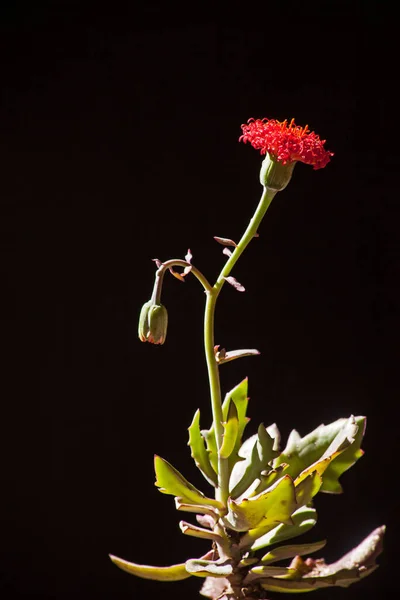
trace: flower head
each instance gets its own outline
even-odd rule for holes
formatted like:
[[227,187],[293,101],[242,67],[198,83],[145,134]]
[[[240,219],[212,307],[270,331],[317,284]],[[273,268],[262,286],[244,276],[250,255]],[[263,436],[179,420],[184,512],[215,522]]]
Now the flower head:
[[284,165],[293,163],[297,161],[312,165],[316,170],[325,167],[330,160],[333,153],[324,149],[325,140],[321,140],[319,136],[313,132],[309,131],[308,126],[302,127],[296,125],[294,120],[280,122],[276,120],[264,118],[265,119],[251,119],[245,124],[241,125],[243,135],[239,137],[239,141],[250,142],[255,149],[260,150],[261,154],[269,154],[272,159]]

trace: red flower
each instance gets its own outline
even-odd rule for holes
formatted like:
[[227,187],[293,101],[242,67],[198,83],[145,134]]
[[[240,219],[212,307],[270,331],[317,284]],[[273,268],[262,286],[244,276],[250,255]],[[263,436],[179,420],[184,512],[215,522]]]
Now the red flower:
[[321,140],[319,136],[313,132],[309,132],[308,126],[302,127],[296,125],[293,118],[288,125],[287,120],[280,122],[276,120],[263,118],[265,119],[251,119],[245,124],[241,125],[243,135],[239,137],[239,141],[250,142],[252,146],[263,154],[268,153],[272,159],[285,165],[298,161],[308,164],[313,165],[314,169],[319,169],[325,167],[330,160],[333,153],[324,149],[325,140]]

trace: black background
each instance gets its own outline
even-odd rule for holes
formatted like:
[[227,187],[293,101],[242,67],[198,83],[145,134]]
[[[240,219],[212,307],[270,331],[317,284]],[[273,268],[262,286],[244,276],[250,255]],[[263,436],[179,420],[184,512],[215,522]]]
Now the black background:
[[397,584],[393,571],[397,500],[396,483],[398,396],[398,195],[394,180],[398,164],[395,94],[397,39],[395,19],[384,2],[271,2],[231,2],[229,6],[188,3],[184,9],[170,3],[8,2],[1,3],[1,82],[0,129],[3,267],[2,337],[5,347],[1,427],[0,598],[121,599],[163,596],[178,598],[197,597],[199,578],[169,585],[136,579],[112,566],[107,553],[142,563],[169,564],[205,553],[208,544],[180,535],[172,497],[159,495],[153,484],[153,452],[167,458],[196,485],[204,485],[187,448],[187,428],[198,406],[207,428],[210,416],[202,336],[203,292],[193,277],[183,284],[168,276],[163,297],[171,321],[166,344],[160,348],[138,342],[136,327],[141,304],[151,295],[155,258],[183,257],[190,246],[196,266],[215,279],[225,259],[213,235],[239,239],[259,199],[259,153],[238,142],[240,127],[249,117],[292,118],[318,132],[335,155],[327,168],[316,172],[300,163],[288,188],[274,199],[260,232],[232,273],[247,287],[244,295],[224,288],[217,310],[216,342],[228,348],[257,347],[262,356],[243,359],[220,369],[224,391],[249,376],[251,434],[260,422],[277,422],[285,438],[294,426],[303,434],[321,423],[354,413],[368,415],[365,456],[341,479],[346,492],[340,496],[318,495],[319,523],[305,539],[330,539],[324,556],[333,561],[382,523],[390,525],[379,571],[348,590],[317,592],[321,598],[388,597]]

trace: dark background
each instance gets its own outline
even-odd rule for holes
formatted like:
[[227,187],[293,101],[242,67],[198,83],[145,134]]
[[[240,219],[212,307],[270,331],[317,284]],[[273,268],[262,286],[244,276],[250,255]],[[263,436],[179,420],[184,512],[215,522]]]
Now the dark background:
[[364,458],[342,478],[343,496],[318,495],[319,523],[306,539],[329,538],[325,558],[335,560],[383,522],[390,525],[379,571],[348,590],[318,591],[320,598],[388,597],[395,588],[396,472],[398,437],[398,196],[395,178],[398,165],[395,79],[398,47],[394,16],[382,2],[265,2],[261,7],[248,2],[209,5],[189,3],[184,9],[170,3],[2,2],[0,10],[0,130],[3,268],[2,340],[5,346],[1,419],[0,597],[6,599],[126,599],[158,596],[195,599],[201,580],[195,578],[172,585],[140,580],[118,570],[107,558],[109,552],[140,563],[169,564],[206,552],[207,543],[180,535],[172,497],[159,495],[153,484],[153,452],[167,458],[196,485],[204,485],[187,448],[187,428],[197,407],[201,407],[204,428],[209,424],[208,388],[202,346],[203,293],[193,277],[183,284],[167,276],[163,298],[171,316],[167,342],[161,348],[139,343],[136,323],[141,304],[151,296],[155,258],[183,257],[190,246],[196,266],[215,279],[225,259],[213,235],[239,239],[259,199],[259,153],[238,142],[240,127],[249,117],[292,118],[318,132],[335,155],[326,169],[317,172],[299,163],[290,186],[275,198],[259,234],[232,273],[247,287],[243,295],[226,285],[217,310],[216,342],[228,348],[258,347],[261,357],[243,359],[220,369],[225,392],[248,375],[252,434],[259,423],[277,422],[285,438],[294,426],[303,434],[320,424],[352,413],[368,415]]

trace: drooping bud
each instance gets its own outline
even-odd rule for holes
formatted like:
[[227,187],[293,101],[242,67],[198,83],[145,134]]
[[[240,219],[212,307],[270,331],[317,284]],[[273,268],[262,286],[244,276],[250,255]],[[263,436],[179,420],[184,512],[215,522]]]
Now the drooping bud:
[[151,300],[144,304],[140,312],[138,332],[139,338],[142,342],[149,342],[155,344],[162,344],[165,342],[168,322],[168,314],[164,305],[156,304]]
[[275,160],[267,153],[265,158],[262,163],[260,174],[260,181],[263,186],[276,192],[281,191],[287,186],[291,179],[296,162],[284,164]]

